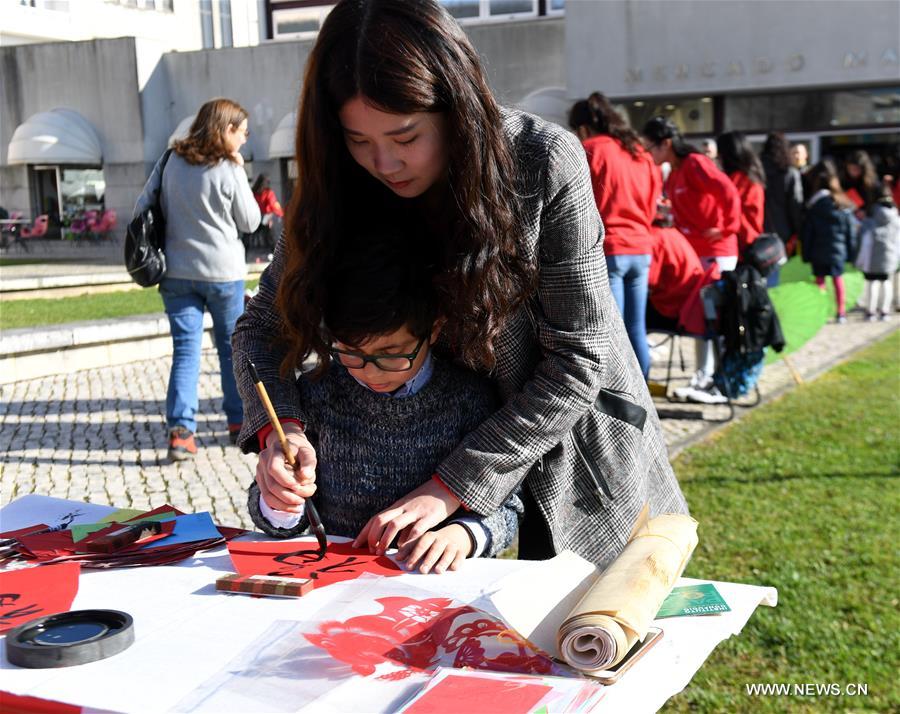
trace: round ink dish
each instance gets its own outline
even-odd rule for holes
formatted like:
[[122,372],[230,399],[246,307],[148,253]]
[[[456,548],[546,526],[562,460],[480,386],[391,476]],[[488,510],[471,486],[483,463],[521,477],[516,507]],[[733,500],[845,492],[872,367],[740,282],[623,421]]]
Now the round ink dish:
[[83,664],[107,658],[127,649],[134,641],[133,618],[125,612],[112,610],[80,610],[42,617],[23,624],[9,631],[6,637],[6,655],[10,664],[30,668],[54,668]]

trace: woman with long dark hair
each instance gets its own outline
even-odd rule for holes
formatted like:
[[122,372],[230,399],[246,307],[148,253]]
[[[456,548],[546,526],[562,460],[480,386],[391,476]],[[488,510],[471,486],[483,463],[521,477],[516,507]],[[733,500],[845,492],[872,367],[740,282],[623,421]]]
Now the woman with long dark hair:
[[192,458],[197,450],[194,434],[197,428],[198,390],[204,310],[208,309],[213,319],[215,343],[219,357],[224,410],[232,443],[236,443],[243,419],[242,403],[234,378],[231,337],[244,305],[245,252],[239,234],[253,232],[260,223],[259,209],[248,184],[240,151],[248,136],[248,112],[231,99],[221,98],[206,102],[198,112],[186,138],[176,142],[163,170],[160,159],[135,206],[135,216],[148,209],[162,190],[160,202],[165,221],[167,271],[159,287],[169,321],[173,344],[173,358],[166,399],[166,418],[169,435],[168,454],[171,461]]
[[717,146],[722,169],[738,190],[741,201],[741,215],[740,226],[737,234],[739,255],[743,254],[746,249],[764,230],[765,189],[765,175],[759,159],[754,152],[749,142],[741,132],[732,131],[724,133],[717,137]]
[[322,368],[329,358],[330,336],[322,332],[322,307],[332,287],[323,276],[355,231],[354,223],[374,213],[411,217],[429,251],[443,328],[443,355],[494,377],[504,404],[438,465],[436,477],[366,523],[356,541],[382,553],[399,534],[401,543],[413,541],[461,507],[479,514],[493,513],[523,480],[527,512],[520,533],[521,557],[547,557],[569,548],[598,563],[607,563],[620,552],[644,502],[653,513],[686,511],[686,505],[668,461],[658,419],[621,321],[607,319],[614,308],[602,253],[603,230],[595,207],[583,148],[569,132],[524,113],[501,109],[490,90],[478,54],[454,18],[435,0],[343,0],[328,14],[309,57],[299,106],[296,148],[299,177],[287,215],[287,231],[235,335],[236,366],[247,412],[240,441],[245,450],[262,449],[256,478],[261,496],[272,509],[297,511],[315,489],[315,455],[298,422],[285,425],[301,465],[296,474],[287,468],[244,366],[253,359],[282,420],[304,420],[293,377],[304,358],[314,357]]
[[872,160],[867,152],[863,150],[856,150],[849,154],[844,162],[841,183],[846,194],[857,208],[856,215],[861,220],[865,219],[873,205],[879,200],[882,194],[881,182]]
[[[714,162],[686,141],[673,121],[660,115],[648,121],[642,131],[647,149],[657,165],[667,163],[672,167],[664,186],[666,194],[671,201],[675,226],[693,246],[705,270],[714,262],[723,271],[734,270],[738,257],[738,233],[741,227],[741,200],[736,187]],[[713,345],[708,341],[697,341],[697,370],[688,386],[674,391],[680,398],[707,403],[722,403],[726,400],[713,383],[715,360]]]
[[646,328],[646,310],[651,252],[651,228],[661,190],[661,176],[658,169],[641,144],[638,135],[619,114],[603,94],[595,91],[589,98],[575,103],[569,113],[569,124],[581,140],[588,158],[595,200],[606,230],[604,249],[611,291],[625,323],[626,329],[645,378],[649,374],[650,360]]
[[[792,242],[792,238],[798,238],[802,224],[803,210],[803,182],[799,171],[792,165],[789,145],[783,133],[775,132],[767,136],[761,156],[761,160],[766,180],[764,216],[764,231],[778,235],[786,246]],[[768,286],[778,285],[780,268],[776,268],[768,275]]]

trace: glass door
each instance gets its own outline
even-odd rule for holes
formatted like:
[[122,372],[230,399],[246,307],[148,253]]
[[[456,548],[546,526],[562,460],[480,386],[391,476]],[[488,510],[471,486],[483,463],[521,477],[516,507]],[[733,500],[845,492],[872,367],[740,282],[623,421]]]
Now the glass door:
[[36,165],[31,168],[31,174],[32,218],[42,215],[47,215],[49,219],[47,238],[60,238],[61,218],[60,212],[61,202],[59,187],[60,181],[59,170],[58,166],[48,166]]

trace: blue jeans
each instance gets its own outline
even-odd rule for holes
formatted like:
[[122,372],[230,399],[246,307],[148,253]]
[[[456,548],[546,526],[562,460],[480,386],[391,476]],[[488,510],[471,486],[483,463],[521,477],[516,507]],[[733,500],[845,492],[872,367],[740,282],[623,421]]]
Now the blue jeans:
[[238,318],[244,310],[244,281],[222,282],[206,282],[172,278],[164,278],[159,287],[169,321],[173,344],[173,357],[167,393],[166,408],[167,427],[171,429],[179,425],[194,433],[197,427],[198,395],[204,308],[209,309],[214,324],[214,339],[219,358],[224,410],[229,424],[240,424],[243,420],[243,408],[233,371],[231,338]]
[[615,301],[622,315],[628,335],[644,377],[648,377],[650,366],[650,357],[646,329],[646,308],[648,293],[648,277],[651,257],[648,253],[638,255],[606,255],[606,260],[610,286]]

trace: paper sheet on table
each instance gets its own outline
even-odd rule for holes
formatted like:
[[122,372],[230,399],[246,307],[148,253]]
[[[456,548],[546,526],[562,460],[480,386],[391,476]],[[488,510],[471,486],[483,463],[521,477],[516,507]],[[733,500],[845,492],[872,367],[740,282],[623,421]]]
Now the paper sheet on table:
[[78,502],[35,494],[29,494],[16,499],[0,509],[0,530],[5,531],[18,529],[37,523],[44,523],[53,528],[68,528],[74,524],[94,523],[119,509],[111,506]]
[[605,669],[621,659],[636,641],[644,636],[660,605],[682,572],[697,542],[695,521],[687,516],[667,515],[652,519],[637,529],[619,557],[601,576],[593,564],[568,551],[543,564],[539,578],[525,570],[501,582],[499,589],[489,597],[492,606],[518,631],[539,647],[556,654],[577,668],[587,672]]

